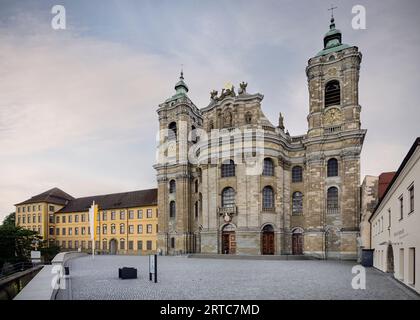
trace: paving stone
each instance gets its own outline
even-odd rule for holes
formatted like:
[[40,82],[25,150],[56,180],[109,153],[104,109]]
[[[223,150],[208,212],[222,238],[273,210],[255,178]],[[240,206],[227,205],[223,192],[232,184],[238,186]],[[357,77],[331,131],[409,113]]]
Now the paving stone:
[[[393,299],[418,299],[420,297],[388,275],[372,268],[366,268],[366,290],[356,290],[351,287],[351,280],[355,275],[350,271],[356,263],[347,261],[320,261],[316,260],[302,261],[234,260],[188,258],[180,256],[158,256],[158,284],[149,281],[147,256],[115,256],[82,257],[70,261],[71,295],[73,299],[181,299],[215,299],[219,300],[240,299],[248,300],[257,299]],[[118,278],[118,268],[125,266],[138,268],[138,280],[122,280]],[[59,294],[58,298],[67,296]]]

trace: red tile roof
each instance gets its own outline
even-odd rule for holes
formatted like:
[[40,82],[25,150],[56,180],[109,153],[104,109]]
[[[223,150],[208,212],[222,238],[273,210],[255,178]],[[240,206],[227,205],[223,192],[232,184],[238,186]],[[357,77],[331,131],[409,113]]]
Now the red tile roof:
[[388,186],[392,180],[396,172],[384,172],[379,175],[378,188],[378,196],[379,200],[382,198]]

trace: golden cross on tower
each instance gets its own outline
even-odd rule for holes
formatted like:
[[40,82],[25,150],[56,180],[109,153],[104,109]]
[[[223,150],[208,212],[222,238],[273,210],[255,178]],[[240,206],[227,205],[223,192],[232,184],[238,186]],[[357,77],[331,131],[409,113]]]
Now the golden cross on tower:
[[332,7],[327,10],[330,11],[331,11],[331,18],[335,18],[333,16],[333,10],[338,8],[336,5],[335,8],[332,4],[331,6]]

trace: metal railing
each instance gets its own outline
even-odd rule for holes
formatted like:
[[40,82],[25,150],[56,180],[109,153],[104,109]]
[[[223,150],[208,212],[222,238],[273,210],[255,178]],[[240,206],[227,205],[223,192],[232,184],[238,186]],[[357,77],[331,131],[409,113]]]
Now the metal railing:
[[225,207],[218,207],[218,211],[219,215],[223,215],[227,213],[228,214],[236,214],[237,212],[237,206],[229,206]]
[[5,264],[0,271],[0,279],[4,278],[13,274],[19,272],[29,269],[37,265],[31,262],[23,261],[25,262],[20,262],[12,264]]
[[335,125],[337,126],[328,127],[324,128],[324,134],[334,134],[338,132],[341,132],[342,130],[342,126],[340,125]]

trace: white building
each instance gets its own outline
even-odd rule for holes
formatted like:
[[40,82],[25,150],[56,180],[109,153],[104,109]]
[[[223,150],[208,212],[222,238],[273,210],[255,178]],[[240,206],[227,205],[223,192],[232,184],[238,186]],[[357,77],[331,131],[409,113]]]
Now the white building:
[[420,136],[415,142],[406,156],[403,161],[381,200],[378,204],[372,216],[369,220],[371,224],[371,244],[374,251],[374,267],[382,271],[393,273],[395,278],[412,288],[420,294],[420,279],[418,279],[420,272],[420,262],[418,256],[418,252],[420,248]]

